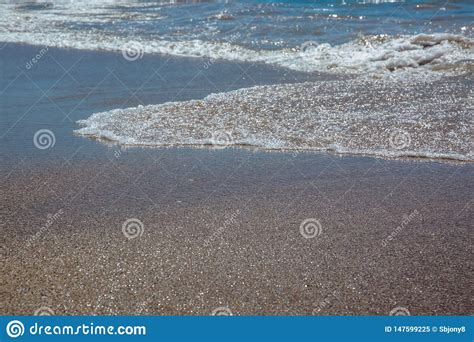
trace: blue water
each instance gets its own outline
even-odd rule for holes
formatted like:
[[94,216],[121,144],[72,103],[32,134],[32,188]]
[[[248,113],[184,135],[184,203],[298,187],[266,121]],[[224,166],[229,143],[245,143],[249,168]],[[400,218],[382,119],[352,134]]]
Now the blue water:
[[[335,1],[309,1],[287,2],[259,1],[230,2],[224,1],[167,3],[163,2],[124,1],[101,4],[94,1],[67,3],[58,1],[35,4],[0,4],[0,41],[66,48],[93,50],[121,51],[140,56],[144,53],[270,63],[301,71],[323,71],[333,66],[331,60],[336,60],[339,67],[337,72],[355,68],[360,70],[375,69],[367,63],[374,59],[384,59],[386,54],[394,55],[400,51],[413,50],[420,46],[407,46],[417,34],[452,34],[455,38],[432,39],[429,45],[437,45],[441,42],[464,42],[463,48],[473,46],[464,38],[472,38],[474,34],[474,1],[445,2],[379,0],[361,1],[339,0]],[[471,59],[471,52],[466,50],[450,56],[451,47],[444,45],[444,51],[434,53],[448,56],[439,62],[452,64],[460,60]],[[407,57],[403,54],[401,63],[395,61],[388,63],[388,70],[414,65],[420,61],[420,55]],[[298,60],[300,56],[294,56],[294,52],[304,51],[308,43],[319,48],[310,56],[303,56],[306,61]],[[433,53],[426,57],[431,60]],[[360,60],[364,66],[359,68]]]
[[[425,33],[452,33],[472,36],[474,29],[474,1],[431,1],[409,0],[405,1],[389,0],[340,0],[336,1],[277,1],[183,1],[178,4],[150,1],[118,1],[100,5],[93,1],[66,3],[55,1],[44,4],[0,5],[29,16],[25,25],[27,31],[33,27],[44,32],[55,31],[81,32],[147,39],[182,41],[195,39],[214,42],[228,42],[256,49],[278,49],[295,47],[308,40],[322,43],[339,44],[353,40],[361,35],[399,35]],[[15,31],[11,24],[21,25],[21,23],[2,22],[0,29]],[[35,25],[28,25],[30,20]]]
[[[186,103],[167,112],[160,107],[141,108],[107,113],[111,109],[162,103],[165,98],[152,95],[144,101],[116,101],[105,108],[98,107],[87,114],[106,111],[88,121],[80,121],[81,128],[68,126],[65,135],[74,132],[99,139],[103,137],[120,143],[158,146],[208,143],[218,130],[246,133],[229,140],[236,144],[273,148],[329,149],[343,152],[374,153],[378,155],[445,156],[466,160],[472,160],[469,136],[471,115],[466,104],[470,79],[430,88],[421,83],[412,89],[424,88],[424,94],[404,94],[405,88],[401,82],[433,82],[454,76],[469,77],[474,69],[474,1],[351,1],[283,2],[263,1],[225,2],[221,1],[172,3],[141,1],[120,1],[101,4],[94,1],[78,2],[0,3],[0,43],[19,43],[37,46],[32,53],[25,55],[17,68],[28,78],[46,66],[59,65],[50,52],[55,48],[83,51],[108,51],[130,70],[126,81],[121,83],[124,89],[132,88],[130,79],[141,84],[156,73],[153,58],[194,57],[192,68],[166,65],[167,71],[174,76],[171,88],[179,95],[190,79],[204,75],[204,80],[214,79],[217,65],[226,61],[278,67],[281,74],[291,70],[309,74],[320,73],[323,81],[328,77],[342,77],[340,86],[320,88],[319,82],[306,89],[306,97],[301,100],[297,87],[280,86],[266,89],[240,92],[227,106],[232,109],[254,105],[255,99],[278,98],[280,103],[267,107],[264,101],[251,112],[228,112],[208,121],[220,107],[211,101],[206,102],[207,118],[199,103],[192,117]],[[334,92],[324,93],[328,89],[346,89],[356,104],[362,91],[353,88],[352,77],[368,78],[367,83],[357,83],[369,93],[363,101],[376,104],[386,100],[386,96],[378,97],[376,80],[390,81],[389,92],[407,95],[404,102],[388,110],[389,104],[363,109],[375,118],[361,126],[360,110],[348,111],[348,106],[342,106]],[[212,92],[224,92],[236,88],[234,80],[241,75],[227,75],[228,86],[207,92],[197,91],[187,99],[199,99]],[[401,130],[406,141],[395,151],[390,151],[389,137],[398,137]],[[245,86],[259,84],[259,78],[239,65],[238,73],[244,69],[242,78],[252,80]],[[301,110],[296,110],[290,115],[285,103],[300,103]],[[16,113],[14,109],[8,115],[7,129],[17,121]],[[14,72],[7,75],[5,87],[16,81]],[[145,90],[139,87],[132,92],[132,98],[142,96]],[[350,135],[365,130],[379,133],[369,137],[365,134]],[[144,127],[152,127],[145,139],[141,139]],[[149,59],[152,72],[139,63]],[[153,112],[156,123],[147,115],[141,115],[142,111]],[[83,114],[75,117],[68,117],[71,123],[84,118]],[[68,104],[73,110],[77,106],[72,98]],[[286,83],[282,78],[269,83]],[[169,118],[167,127],[160,119]],[[170,100],[183,100],[174,94]],[[268,122],[278,125],[269,130]],[[274,117],[278,111],[282,113],[277,121]],[[323,117],[330,112],[334,117]],[[97,67],[85,67],[92,71]],[[43,79],[36,81],[41,86]],[[262,120],[253,120],[260,115]]]
[[[230,39],[232,35],[239,34],[239,43],[251,48],[278,49],[284,47],[294,47],[308,40],[334,44],[347,42],[354,39],[359,35],[370,35],[387,34],[392,35],[440,32],[461,33],[472,33],[474,1],[460,1],[452,4],[445,1],[348,1],[295,1],[277,2],[273,1],[217,2],[164,6],[154,3],[136,6],[111,6],[110,9],[125,14],[136,13],[137,17],[99,25],[92,23],[88,25],[74,24],[69,27],[76,29],[96,29],[129,35],[131,29],[133,34],[180,40],[185,38],[224,41]],[[148,17],[159,14],[158,18],[149,20]]]
[[[110,11],[125,15],[119,20],[96,24],[83,24],[79,21],[67,24],[69,28],[80,29],[104,30],[128,35],[132,32],[138,35],[164,36],[181,40],[183,34],[189,38],[225,39],[231,34],[239,31],[242,35],[242,43],[253,46],[269,47],[293,46],[307,39],[315,39],[325,42],[347,42],[359,34],[405,34],[435,32],[449,32],[458,33],[469,24],[472,33],[474,1],[460,1],[453,4],[444,1],[408,1],[404,2],[362,1],[289,1],[285,3],[268,1],[263,3],[258,1],[238,2],[216,2],[165,6],[152,2],[142,3],[138,6],[109,6]],[[127,17],[127,13],[132,13],[137,17]]]

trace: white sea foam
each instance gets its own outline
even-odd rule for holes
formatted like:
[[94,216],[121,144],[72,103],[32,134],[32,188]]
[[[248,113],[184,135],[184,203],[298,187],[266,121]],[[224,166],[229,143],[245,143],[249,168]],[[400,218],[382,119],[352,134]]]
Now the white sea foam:
[[129,39],[123,37],[89,33],[73,32],[42,33],[20,32],[10,33],[0,32],[0,41],[41,45],[53,47],[89,50],[120,51],[131,41],[140,45],[144,54],[163,54],[187,57],[196,57],[271,64],[299,71],[310,72],[383,75],[409,72],[418,75],[435,74],[439,72],[446,74],[457,74],[472,71],[474,63],[474,40],[457,35],[443,34],[409,36],[394,38],[366,37],[345,44],[333,46],[326,44],[310,44],[308,48],[302,47],[298,49],[284,50],[253,50],[237,45],[229,43],[203,41],[199,40],[180,41]]
[[467,84],[458,80],[437,83],[409,82],[402,83],[390,80],[365,81],[356,79],[352,80],[252,87],[226,93],[212,94],[201,100],[169,103],[116,110],[94,114],[89,119],[78,121],[82,128],[75,132],[80,135],[115,141],[125,145],[154,146],[169,146],[176,145],[253,146],[269,149],[327,150],[339,152],[376,155],[390,157],[410,156],[464,160],[469,161],[473,160],[470,137],[472,126],[472,91]]
[[122,17],[137,16],[136,20],[147,21],[152,15],[154,20],[159,20],[160,13],[143,15],[139,12],[125,13],[101,7],[87,9],[84,16],[76,6],[54,10],[30,12],[17,11],[14,7],[2,5],[0,13],[0,41],[7,42],[23,43],[53,47],[89,50],[120,51],[131,41],[141,46],[144,54],[164,54],[177,56],[209,58],[270,64],[304,72],[319,72],[370,75],[400,75],[404,77],[414,73],[417,77],[429,74],[459,74],[473,69],[474,53],[474,40],[466,36],[441,33],[426,35],[387,36],[383,35],[363,37],[341,45],[332,45],[308,41],[297,48],[272,50],[261,49],[255,50],[238,44],[241,39],[238,32],[220,41],[191,39],[192,35],[180,34],[181,40],[171,37],[152,38],[149,34],[144,36],[129,31],[126,35],[105,30],[85,29],[78,30],[72,29],[67,25],[106,24],[110,22],[124,20]]
[[[217,59],[268,64],[304,72],[319,72],[355,75],[359,77],[333,82],[277,85],[244,89],[228,93],[211,95],[202,100],[116,110],[97,114],[79,123],[83,126],[77,134],[115,141],[122,144],[159,146],[176,145],[248,145],[271,149],[331,150],[343,153],[360,153],[393,157],[406,156],[418,156],[472,160],[470,136],[472,129],[472,90],[462,82],[450,80],[449,76],[473,73],[474,40],[468,36],[440,33],[426,35],[376,36],[362,36],[345,44],[333,45],[309,41],[291,49],[259,49],[243,44],[242,30],[212,40],[212,26],[203,25],[181,30],[179,25],[162,35],[154,34],[155,25],[140,34],[138,23],[162,21],[166,11],[149,11],[145,13],[134,8],[147,5],[134,3],[127,11],[105,6],[89,6],[82,11],[81,6],[51,6],[44,9],[30,11],[10,5],[0,5],[0,41],[74,49],[122,52],[150,55],[157,54],[204,58],[203,65],[210,66],[209,59]],[[227,15],[208,19],[223,22],[232,17]],[[134,51],[129,51],[129,42],[133,42]],[[200,29],[200,35],[194,35],[192,31]],[[473,30],[465,30],[466,35]]]

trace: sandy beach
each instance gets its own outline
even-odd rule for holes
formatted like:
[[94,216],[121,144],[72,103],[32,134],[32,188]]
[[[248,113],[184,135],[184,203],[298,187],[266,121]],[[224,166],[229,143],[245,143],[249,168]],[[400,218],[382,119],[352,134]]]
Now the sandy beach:
[[[324,154],[283,154],[238,150],[167,149],[161,150],[109,148],[108,159],[31,170],[20,164],[9,176],[2,172],[2,305],[3,314],[31,314],[43,306],[63,315],[117,314],[126,315],[207,315],[217,308],[226,307],[235,315],[383,315],[398,307],[405,307],[412,315],[471,314],[472,263],[470,259],[472,211],[470,204],[472,193],[472,165],[413,161],[393,161],[374,158],[336,156]],[[301,231],[300,226],[305,219],[319,220],[319,234]],[[129,219],[138,219],[143,226],[125,235],[122,224]]]
[[455,6],[418,8],[415,3],[370,2],[347,4],[256,3],[222,2],[172,4],[138,3],[97,5],[93,2],[81,9],[66,4],[28,5],[0,4],[0,315],[473,315],[474,264],[472,259],[474,171],[472,148],[472,53],[474,49],[471,3],[459,0]]

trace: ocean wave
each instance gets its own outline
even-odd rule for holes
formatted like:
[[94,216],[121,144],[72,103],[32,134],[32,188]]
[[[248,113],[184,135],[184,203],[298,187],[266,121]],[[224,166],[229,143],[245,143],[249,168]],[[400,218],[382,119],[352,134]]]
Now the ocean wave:
[[441,158],[473,161],[470,139],[473,107],[471,90],[468,81],[456,79],[442,82],[401,82],[388,79],[373,81],[354,79],[325,82],[314,82],[261,86],[210,95],[202,100],[169,103],[108,111],[94,114],[90,118],[77,122],[83,127],[75,131],[76,134],[99,139],[114,141],[124,145],[141,146],[172,146],[181,145],[225,147],[230,146],[250,146],[274,150],[313,150],[395,157],[418,157]]
[[[252,26],[246,30],[233,26],[230,30],[226,23],[214,23],[240,19],[242,8],[229,7],[218,12],[204,12],[196,14],[198,23],[182,22],[172,15],[182,7],[173,7],[173,11],[164,10],[160,7],[146,10],[142,7],[147,5],[130,4],[131,8],[122,8],[125,3],[120,6],[88,6],[82,11],[73,5],[47,6],[39,10],[26,10],[10,5],[0,5],[0,41],[74,49],[122,52],[131,44],[143,54],[161,54],[208,59],[202,65],[209,65],[209,60],[223,60],[270,64],[298,71],[379,76],[411,76],[420,77],[459,74],[474,70],[474,40],[469,35],[472,30],[461,31],[467,35],[444,33],[401,35],[373,35],[361,36],[346,43],[333,45],[316,40],[300,42],[286,19],[280,24],[283,14],[270,21],[264,14],[264,8],[244,7],[266,23]],[[284,37],[282,45],[292,47],[273,49],[263,48],[258,44],[247,44],[250,36],[251,41],[257,41],[273,24]],[[334,17],[342,18],[342,12]],[[257,32],[249,33],[254,27]],[[274,11],[274,6],[266,9]],[[313,37],[307,33],[304,37]]]
[[460,74],[474,71],[474,40],[460,35],[444,34],[419,35],[398,37],[378,36],[361,37],[354,41],[340,45],[319,44],[315,42],[307,42],[294,49],[268,50],[254,50],[229,42],[214,42],[197,40],[181,41],[129,39],[123,37],[77,32],[37,33],[25,32],[0,32],[0,41],[44,45],[51,47],[122,52],[131,42],[140,49],[142,54],[162,54],[186,57],[197,57],[215,60],[219,59],[235,61],[270,64],[298,71],[379,76],[383,75],[412,74],[419,76],[430,74]]

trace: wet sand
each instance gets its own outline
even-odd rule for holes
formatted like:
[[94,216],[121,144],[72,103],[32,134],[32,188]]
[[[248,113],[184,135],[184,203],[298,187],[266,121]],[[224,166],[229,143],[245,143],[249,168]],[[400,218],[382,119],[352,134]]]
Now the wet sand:
[[[414,315],[473,314],[472,219],[473,165],[410,160],[389,160],[365,157],[338,156],[322,153],[274,153],[242,149],[122,149],[72,135],[77,121],[99,111],[169,101],[202,98],[208,94],[249,86],[321,79],[321,75],[301,75],[265,66],[218,62],[204,70],[202,60],[149,56],[130,64],[118,54],[52,49],[28,72],[23,67],[37,52],[37,47],[9,44],[1,46],[0,167],[0,314],[31,314],[42,312],[69,315],[110,314],[207,315],[216,310],[237,315],[284,315],[387,314],[400,306]],[[33,136],[39,129],[49,129],[55,133],[55,145],[45,151],[34,147]],[[141,221],[137,236],[130,225],[123,233],[123,224],[132,218]],[[306,228],[301,235],[300,224],[314,218]]]
[[[107,158],[88,163],[75,162],[32,170],[20,164],[9,174],[2,172],[1,210],[2,214],[1,314],[32,314],[40,307],[50,308],[55,314],[74,315],[105,314],[139,315],[207,315],[222,307],[236,315],[385,315],[397,307],[405,308],[413,315],[464,315],[472,313],[473,266],[472,261],[472,164],[454,164],[338,156],[314,153],[270,153],[233,149],[121,149],[109,147]],[[309,217],[320,221],[319,235],[305,239],[299,225]],[[127,237],[122,229],[123,223],[133,217],[143,222],[142,235]]]

